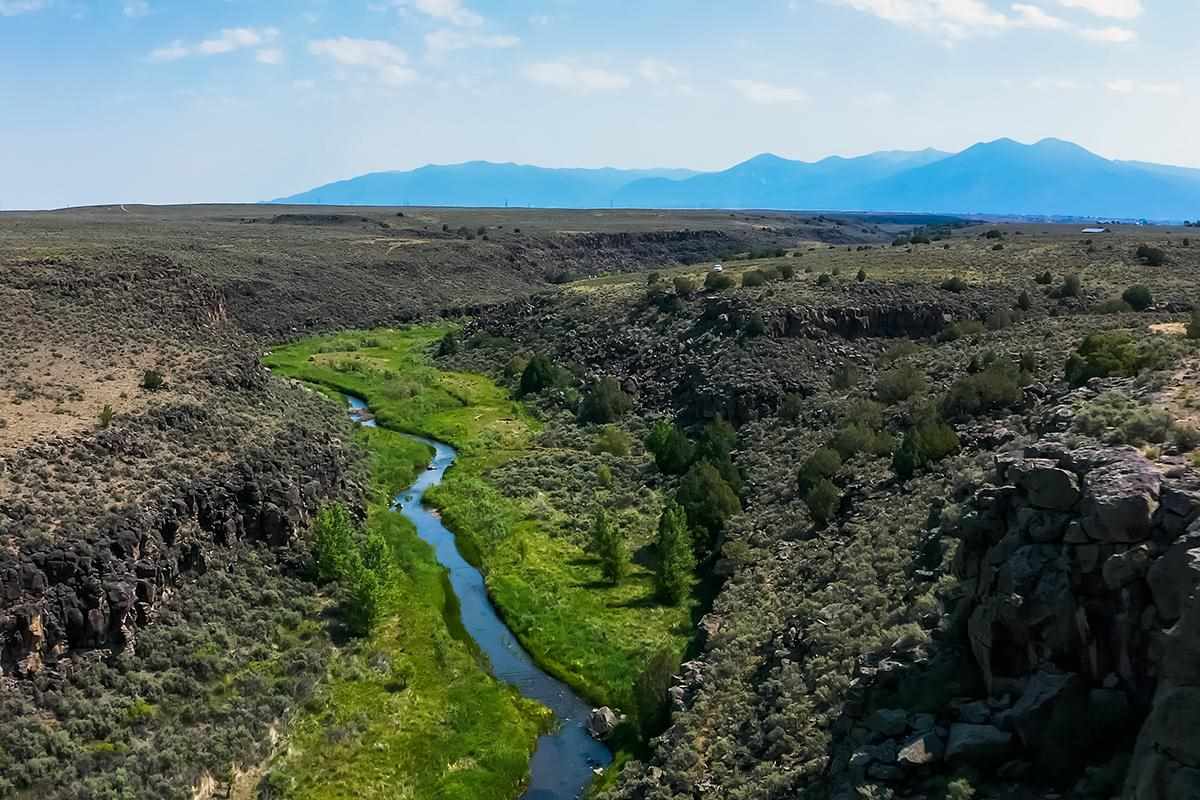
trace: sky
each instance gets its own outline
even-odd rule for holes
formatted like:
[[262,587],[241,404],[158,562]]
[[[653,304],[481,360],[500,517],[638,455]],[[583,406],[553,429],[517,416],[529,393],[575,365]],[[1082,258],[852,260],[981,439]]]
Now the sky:
[[553,166],[681,167],[719,170],[764,151],[804,160],[890,149],[962,149],[976,142],[1008,136],[1028,143],[1049,136],[1071,140],[1107,157],[1200,167],[1200,2],[1193,0],[579,0],[0,0],[0,209],[115,203],[250,202],[282,196],[361,173],[481,159]]

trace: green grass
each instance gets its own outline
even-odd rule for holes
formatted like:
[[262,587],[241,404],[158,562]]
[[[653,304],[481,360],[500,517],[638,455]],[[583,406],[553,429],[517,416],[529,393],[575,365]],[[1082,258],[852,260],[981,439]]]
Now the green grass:
[[353,643],[337,658],[320,691],[291,724],[287,749],[268,777],[271,787],[286,797],[325,800],[340,798],[444,798],[448,800],[507,799],[519,795],[538,733],[549,723],[549,712],[491,677],[459,623],[457,606],[443,569],[407,519],[388,509],[391,498],[410,483],[432,456],[429,447],[390,430],[362,428],[357,435],[372,457],[372,480],[367,525],[387,538],[397,567],[385,619],[366,640]]
[[626,580],[616,587],[603,583],[599,562],[563,535],[553,516],[547,520],[528,500],[506,497],[490,477],[492,469],[534,451],[538,423],[501,387],[482,375],[438,371],[426,354],[452,326],[440,325],[365,332],[353,332],[301,341],[272,353],[265,362],[279,373],[363,397],[382,426],[438,438],[459,448],[459,458],[441,485],[428,492],[427,499],[440,508],[464,555],[482,570],[494,602],[511,629],[543,668],[573,686],[591,701],[633,711],[633,684],[652,653],[666,647],[681,655],[689,634],[689,607],[664,607],[654,601],[651,572],[635,564]]

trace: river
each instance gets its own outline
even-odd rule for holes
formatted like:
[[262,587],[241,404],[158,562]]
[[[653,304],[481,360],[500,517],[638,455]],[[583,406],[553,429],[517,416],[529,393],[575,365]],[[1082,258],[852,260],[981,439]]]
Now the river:
[[[594,776],[594,771],[610,763],[613,758],[608,748],[588,735],[585,723],[592,708],[567,686],[540,669],[500,618],[491,602],[481,573],[465,560],[457,548],[454,534],[443,525],[438,514],[423,504],[424,493],[439,483],[456,458],[456,450],[445,443],[413,436],[433,448],[435,455],[430,465],[411,486],[394,498],[393,507],[413,523],[419,536],[434,548],[438,562],[448,571],[451,585],[458,598],[463,627],[488,657],[493,675],[517,688],[521,694],[539,702],[553,711],[557,721],[555,730],[539,737],[530,765],[530,781],[523,800],[573,800],[581,795]],[[362,399],[348,396],[352,417],[366,426],[375,425]]]

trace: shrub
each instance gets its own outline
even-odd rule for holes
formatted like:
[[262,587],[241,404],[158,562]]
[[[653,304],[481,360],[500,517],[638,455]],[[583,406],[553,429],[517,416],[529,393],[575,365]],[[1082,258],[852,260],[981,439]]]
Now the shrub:
[[647,274],[647,286],[654,286],[658,285],[661,281],[661,274],[657,271],[653,271]]
[[982,333],[985,329],[985,324],[977,320],[961,320],[953,322],[949,325],[939,334],[938,339],[941,342],[946,342],[955,341],[965,337],[972,336]]
[[691,467],[680,483],[675,500],[683,507],[691,529],[707,534],[707,542],[696,542],[710,550],[727,519],[741,510],[741,503],[733,489],[716,468],[708,461],[701,461]]
[[105,404],[98,416],[98,425],[100,429],[106,429],[110,427],[115,412],[110,404]]
[[1143,405],[1117,392],[1106,392],[1080,407],[1073,422],[1074,431],[1104,439],[1110,443],[1136,445],[1165,442],[1175,429],[1172,418],[1165,412]]
[[790,280],[794,278],[796,273],[796,269],[794,265],[790,264],[783,264],[777,268],[781,278],[785,280]]
[[985,322],[986,328],[992,331],[997,331],[1009,327],[1012,323],[1012,314],[1006,309],[997,309],[990,314]]
[[1021,375],[1016,366],[1008,361],[1000,360],[993,363],[977,374],[964,376],[953,384],[942,402],[942,413],[949,418],[964,418],[1015,406],[1023,400]]
[[535,354],[529,360],[522,374],[517,395],[521,397],[540,392],[548,388],[558,387],[566,383],[564,371],[552,363],[545,355]]
[[960,777],[949,782],[946,787],[946,800],[973,800],[976,793],[974,788],[970,781],[964,777]]
[[1080,296],[1082,288],[1082,281],[1078,274],[1073,273],[1066,276],[1062,284],[1055,292],[1055,296],[1059,298],[1071,298]]
[[1092,308],[1091,311],[1097,314],[1115,314],[1132,312],[1133,308],[1125,300],[1118,298],[1112,298]]
[[735,281],[733,277],[722,272],[710,272],[705,276],[704,285],[706,289],[714,291],[722,291],[731,288],[735,285]]
[[903,480],[908,480],[920,469],[958,451],[960,445],[957,435],[954,430],[935,414],[926,412],[906,434],[893,456],[893,469],[898,477]]
[[865,270],[860,268],[859,272],[858,272],[856,277],[857,281],[861,283],[866,281],[867,277]]
[[1032,300],[1027,290],[1022,290],[1017,301],[1017,307],[1023,311],[1029,311],[1032,307]]
[[741,279],[741,285],[744,287],[755,287],[763,285],[767,282],[766,276],[763,272],[756,270],[744,272]]
[[984,234],[985,238],[990,239],[998,239],[1003,238],[1004,234],[1000,230],[996,229],[990,229]]
[[456,354],[461,351],[461,346],[459,338],[456,332],[448,333],[440,340],[437,353],[439,357],[451,356]]
[[1136,311],[1144,311],[1150,307],[1153,303],[1152,295],[1150,290],[1147,286],[1141,285],[1135,285],[1126,289],[1122,295],[1122,300]]
[[1047,270],[1040,274],[1035,280],[1039,285],[1050,285],[1053,281],[1053,276],[1050,271]]
[[891,364],[900,359],[920,352],[922,347],[912,340],[904,339],[891,346],[884,352],[880,358],[882,364]]
[[825,527],[841,502],[841,493],[835,485],[827,479],[821,479],[809,491],[805,497],[805,502],[811,516],[818,527]]
[[803,396],[797,393],[789,393],[785,397],[781,406],[780,415],[783,419],[790,421],[796,421],[801,414],[803,402]]
[[679,661],[670,647],[662,647],[650,658],[645,668],[635,680],[633,686],[638,726],[643,740],[647,741],[666,727],[668,720],[668,709],[667,702],[668,692],[672,685],[674,676],[679,670]]
[[614,481],[614,477],[610,467],[606,464],[601,464],[597,469],[596,475],[598,482],[602,488],[612,488]]
[[165,387],[165,378],[162,373],[156,370],[151,369],[144,372],[141,383],[142,388],[151,391],[158,391]]
[[1200,339],[1200,309],[1196,309],[1192,311],[1191,316],[1186,328],[1186,336],[1190,339]]
[[696,563],[691,538],[687,526],[686,516],[683,510],[676,502],[667,501],[659,520],[657,542],[658,561],[655,576],[656,593],[661,600],[670,605],[677,605],[686,598],[691,588]]
[[628,456],[631,450],[632,440],[628,433],[613,425],[608,425],[601,429],[594,444],[592,449],[594,453],[607,453],[613,456],[622,457]]
[[926,390],[927,382],[924,374],[911,365],[904,365],[892,369],[880,376],[876,384],[875,391],[876,396],[884,403],[891,405],[904,401]]
[[1068,359],[1065,370],[1066,379],[1074,386],[1082,385],[1092,378],[1102,378],[1116,376],[1128,377],[1136,375],[1141,371],[1163,369],[1171,364],[1176,356],[1173,344],[1164,337],[1149,337],[1138,343],[1127,331],[1104,331],[1088,335],[1076,351]]
[[603,423],[611,423],[624,416],[632,409],[633,403],[632,397],[623,391],[619,383],[614,377],[606,376],[598,381],[584,399],[579,409],[579,418],[581,422]]
[[806,495],[820,480],[832,478],[842,466],[843,460],[838,451],[828,446],[817,450],[807,459],[801,467],[798,474],[798,488],[802,495]]
[[628,571],[628,558],[622,534],[616,526],[610,524],[603,508],[598,507],[594,510],[590,533],[592,551],[599,558],[604,579],[614,585],[619,584]]
[[356,635],[367,635],[382,616],[391,583],[391,559],[388,547],[382,536],[375,531],[362,536],[345,506],[338,502],[320,507],[314,523],[312,556],[315,575],[322,582],[337,581],[344,594],[343,612],[349,628]]
[[996,243],[990,248],[994,251],[1002,251],[1005,247],[1003,243]]
[[832,282],[832,276],[827,273],[823,273],[818,276],[817,285],[822,287],[830,285]]
[[961,277],[953,276],[943,281],[939,287],[943,290],[958,293],[965,291],[967,287],[966,283]]
[[674,290],[677,296],[682,297],[690,297],[696,290],[696,282],[687,276],[676,276],[673,281]]
[[648,450],[653,454],[657,468],[664,474],[680,475],[686,472],[694,459],[695,449],[693,444],[682,430],[672,423],[659,421],[654,426],[645,443]]
[[765,318],[759,312],[753,312],[744,329],[745,334],[750,337],[755,337],[764,335],[767,331],[767,324]]
[[1165,265],[1169,260],[1166,253],[1162,249],[1145,244],[1140,244],[1136,250],[1136,257],[1147,265],[1156,267]]
[[860,453],[869,453],[875,455],[886,455],[892,452],[894,442],[891,436],[885,432],[880,431],[860,422],[850,422],[838,430],[830,440],[829,447],[837,451],[845,461]]

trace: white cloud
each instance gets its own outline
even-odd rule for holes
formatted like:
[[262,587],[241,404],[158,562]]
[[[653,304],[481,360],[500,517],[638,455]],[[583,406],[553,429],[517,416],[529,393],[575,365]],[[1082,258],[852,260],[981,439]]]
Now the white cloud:
[[1183,88],[1181,84],[1173,82],[1144,82],[1127,79],[1119,79],[1106,82],[1105,86],[1110,92],[1127,95],[1136,94],[1142,94],[1166,96],[1176,96],[1183,93]]
[[[1025,2],[1012,3],[1011,14],[1000,12],[983,0],[828,0],[896,24],[940,36],[949,44],[975,35],[1025,29],[1074,33],[1090,41],[1101,43],[1122,43],[1136,39],[1136,32],[1125,28],[1112,27],[1099,29],[1080,27],[1067,20],[1049,13],[1040,6]],[[1141,13],[1140,0],[1057,0],[1061,5],[1073,8],[1085,8],[1098,15],[1129,18]]]
[[0,0],[0,16],[11,16],[38,11],[44,8],[48,5],[48,0]]
[[482,16],[466,7],[461,0],[392,0],[393,5],[402,9],[412,8],[425,15],[452,25],[464,27],[477,27],[483,24],[484,20]]
[[450,51],[466,49],[499,49],[517,47],[520,43],[520,39],[514,36],[506,35],[487,35],[468,33],[451,29],[444,29],[427,33],[424,38],[426,48],[434,56],[440,55]]
[[565,62],[541,62],[526,65],[521,72],[529,81],[577,93],[585,94],[597,91],[610,91],[628,88],[630,84],[629,78],[621,74],[598,68],[579,67]]
[[669,83],[677,81],[684,75],[680,69],[668,63],[652,58],[640,60],[638,67],[639,75],[648,82],[656,84]]
[[1059,4],[1068,8],[1085,10],[1097,16],[1127,20],[1136,18],[1142,14],[1144,9],[1140,0],[1058,0]]
[[807,95],[801,90],[797,88],[777,85],[753,80],[740,79],[728,81],[729,85],[750,102],[766,105],[782,105],[804,103],[807,99]]
[[552,21],[550,16],[543,14],[529,16],[528,20],[531,25],[538,26],[548,26]]
[[281,48],[261,48],[256,53],[256,60],[260,63],[275,65],[283,63],[284,59],[284,54]]
[[150,60],[159,62],[172,61],[195,55],[217,55],[266,44],[278,38],[279,31],[274,28],[257,29],[251,28],[222,29],[215,37],[203,40],[193,45],[189,45],[179,40],[153,50],[149,55]]
[[133,17],[133,18],[145,16],[150,13],[150,6],[148,0],[123,0],[123,14],[128,17]]
[[1138,34],[1133,30],[1116,26],[1101,28],[1083,28],[1078,33],[1087,40],[1100,43],[1111,43],[1120,44],[1135,41]]
[[1073,79],[1063,78],[1038,77],[1030,81],[1031,88],[1040,91],[1072,91],[1081,88],[1079,83]]
[[1016,3],[1011,7],[1017,17],[1013,24],[1017,26],[1043,30],[1064,30],[1070,27],[1069,23],[1062,19],[1049,14],[1039,7],[1020,3]]
[[408,57],[405,51],[387,41],[339,37],[334,39],[316,40],[309,43],[309,52],[316,56],[328,58],[340,66],[361,68],[369,73],[380,83],[396,86],[408,83],[416,79],[417,73],[407,66]]

